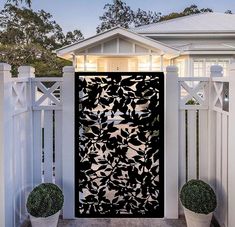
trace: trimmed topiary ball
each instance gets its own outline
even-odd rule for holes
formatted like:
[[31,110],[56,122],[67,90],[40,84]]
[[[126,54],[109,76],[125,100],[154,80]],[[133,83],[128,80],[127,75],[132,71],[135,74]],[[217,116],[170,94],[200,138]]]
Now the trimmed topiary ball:
[[182,188],[180,194],[180,199],[183,206],[189,210],[190,210],[196,213],[204,214],[208,214],[214,211],[217,205],[216,196],[212,188],[206,183],[200,180],[189,180]]
[[64,197],[62,192],[60,188],[56,185],[51,183],[43,183],[33,189],[33,190],[29,195],[26,206],[29,214],[35,217],[48,217],[55,214],[56,213],[60,210],[62,209],[64,201]]

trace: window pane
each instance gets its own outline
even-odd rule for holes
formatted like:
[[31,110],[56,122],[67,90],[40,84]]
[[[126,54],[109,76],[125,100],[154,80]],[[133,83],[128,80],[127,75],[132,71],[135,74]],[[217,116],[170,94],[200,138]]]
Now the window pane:
[[182,59],[182,61],[178,61],[176,64],[176,65],[178,68],[178,72],[180,77],[185,77],[186,76],[185,73],[185,63]]
[[203,76],[203,74],[204,68],[203,70],[204,66],[203,68],[204,60],[194,60],[194,65],[193,63],[194,71],[194,77],[199,77]]
[[226,77],[228,68],[229,60],[230,59],[226,59],[206,58],[204,59],[195,59],[193,65],[194,77],[209,77],[210,75],[210,70],[211,66],[216,65],[221,65],[223,67],[224,71],[224,74]]

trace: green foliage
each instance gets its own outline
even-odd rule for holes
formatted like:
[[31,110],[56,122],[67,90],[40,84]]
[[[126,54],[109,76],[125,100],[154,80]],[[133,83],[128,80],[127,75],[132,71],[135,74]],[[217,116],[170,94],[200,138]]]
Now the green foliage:
[[167,15],[162,16],[160,19],[160,21],[163,21],[176,18],[190,15],[202,13],[209,12],[213,12],[213,10],[209,8],[203,8],[199,9],[198,6],[194,5],[190,5],[192,6],[187,7],[181,12],[173,12]]
[[23,2],[30,7],[31,7],[32,1],[30,0],[7,0],[7,2],[11,2],[17,5],[20,3],[24,3]]
[[193,99],[191,99],[185,104],[188,105],[198,105],[200,104]]
[[35,71],[36,76],[61,76],[62,68],[67,65],[71,65],[71,62],[58,58],[49,50],[47,50],[39,45],[35,44],[26,45],[22,46],[16,45],[1,45],[0,43],[0,62],[4,62],[9,64],[12,65],[12,71],[13,75],[17,75],[17,68],[22,65],[29,65],[35,67],[36,71],[36,73]]
[[104,13],[100,18],[101,23],[97,28],[97,33],[110,29],[114,27],[118,26],[126,28],[132,27],[136,27],[147,24],[158,22],[160,18],[161,14],[156,12],[148,11],[141,10],[140,7],[137,11],[133,11],[130,6],[127,5],[124,1],[120,0],[114,0],[112,4],[106,4],[104,7],[105,12]]
[[217,205],[216,196],[213,190],[209,185],[204,182],[200,180],[191,180],[185,184],[182,188],[180,194],[180,200],[184,207],[196,213],[207,214],[208,214],[214,211]]
[[105,4],[104,8],[105,12],[104,13],[100,18],[101,23],[97,28],[97,33],[110,29],[117,26],[120,26],[124,28],[129,28],[130,26],[133,22],[134,17],[134,13],[132,9],[126,3],[121,0],[114,0],[113,3],[114,4],[107,3],[109,4]]
[[52,49],[55,47],[59,47],[63,42],[63,38],[64,38],[61,27],[52,20],[52,15],[51,15],[43,10],[36,12],[30,9],[24,8],[19,8],[10,4],[6,4],[4,9],[0,11],[0,28],[2,29],[1,34],[1,43],[7,45],[7,44],[24,45],[35,44],[39,44],[45,48]]
[[144,25],[145,25],[158,22],[159,21],[161,17],[161,13],[154,12],[150,11],[146,11],[139,9],[134,13],[134,26],[137,27]]
[[33,189],[33,190],[29,195],[26,206],[29,213],[30,214],[35,217],[48,217],[58,212],[58,211],[62,209],[64,201],[64,197],[62,192],[60,188],[57,185],[49,183],[43,183]]
[[5,62],[11,64],[13,68],[13,74],[16,75],[17,68],[21,65],[30,65],[36,67],[36,76],[57,76],[61,75],[61,71],[64,66],[73,64],[71,62],[59,59],[52,51],[63,46],[83,39],[81,31],[77,30],[64,34],[61,27],[53,20],[52,15],[42,10],[36,12],[31,9],[25,8],[19,8],[8,3],[0,13],[0,62]]
[[[130,6],[129,6],[122,0],[114,0],[112,4],[106,4],[104,7],[104,14],[100,18],[101,24],[97,28],[97,33],[110,29],[117,26],[120,26],[125,28],[136,27],[149,24],[167,20],[185,16],[202,13],[209,12],[213,12],[212,8],[198,8],[198,6],[193,4],[188,7],[186,7],[183,11],[179,12],[173,12],[167,15],[162,15],[160,12],[146,11],[139,9],[137,11],[133,11]],[[231,10],[228,10],[224,13],[232,13]]]
[[75,30],[72,32],[70,31],[69,33],[68,31],[64,39],[63,45],[69,45],[69,44],[77,42],[81,40],[82,38],[83,40],[83,36],[80,30]]

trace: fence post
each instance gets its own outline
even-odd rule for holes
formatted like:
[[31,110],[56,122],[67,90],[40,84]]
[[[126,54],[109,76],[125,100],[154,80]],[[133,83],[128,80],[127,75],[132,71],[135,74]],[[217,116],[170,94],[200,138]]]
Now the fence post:
[[4,63],[0,63],[0,180],[1,184],[0,191],[0,202],[1,200],[0,209],[0,226],[5,227],[15,226],[14,223],[14,205],[13,201],[14,191],[14,179],[12,149],[12,115],[11,94],[12,96],[11,88],[12,84],[11,83],[11,72],[10,74],[11,66]]
[[216,137],[216,113],[217,112],[213,111],[214,105],[213,101],[214,103],[213,97],[217,96],[214,92],[212,78],[217,77],[223,77],[223,67],[218,65],[212,65],[210,69],[209,93],[209,98],[208,103],[209,101],[208,118],[208,181],[215,190],[216,186]]
[[[20,66],[18,69],[18,78],[24,78],[28,79],[26,86],[26,95],[27,111],[23,116],[25,119],[25,134],[27,135],[26,146],[26,150],[24,151],[23,158],[22,162],[24,163],[22,167],[22,172],[23,170],[25,175],[24,190],[24,199],[26,200],[28,196],[34,185],[35,176],[40,175],[41,178],[40,170],[42,170],[37,168],[39,166],[41,169],[40,153],[35,155],[35,151],[33,146],[34,142],[33,125],[33,120],[32,99],[32,91],[31,78],[35,78],[35,70],[33,67],[29,66]],[[39,180],[38,184],[42,182],[40,181]],[[24,206],[22,209],[23,209],[24,212]],[[25,215],[27,214],[23,214],[21,215]]]
[[212,65],[210,69],[210,76],[213,77],[223,77],[223,67],[219,65]]
[[30,66],[20,66],[18,69],[18,78],[35,78],[35,68],[34,68]]
[[63,161],[62,166],[63,174],[62,172],[63,186],[63,190],[65,198],[64,205],[63,213],[63,217],[69,219],[73,219],[75,216],[75,211],[74,180],[74,82],[75,70],[73,66],[68,66],[63,68],[63,75],[62,98],[63,107],[62,114],[62,123],[63,121],[62,130],[63,136],[62,145],[62,159]]
[[235,226],[235,192],[235,161],[235,141],[234,137],[235,133],[235,63],[234,63],[230,65],[229,78],[229,111],[228,132],[228,226]]
[[178,136],[179,108],[179,100],[178,77],[178,68],[175,66],[168,66],[166,69],[166,76],[165,107],[165,218],[178,218],[178,176],[178,152],[179,140]]

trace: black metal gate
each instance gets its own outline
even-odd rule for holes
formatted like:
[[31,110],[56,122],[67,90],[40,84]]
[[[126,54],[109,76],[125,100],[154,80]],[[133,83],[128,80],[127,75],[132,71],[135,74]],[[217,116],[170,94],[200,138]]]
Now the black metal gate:
[[150,72],[142,73],[89,73],[76,73],[75,80],[75,204],[75,217],[164,217],[164,77],[163,73]]

